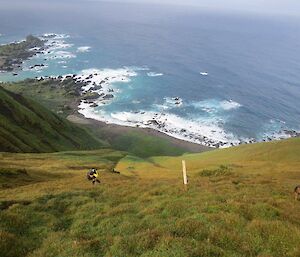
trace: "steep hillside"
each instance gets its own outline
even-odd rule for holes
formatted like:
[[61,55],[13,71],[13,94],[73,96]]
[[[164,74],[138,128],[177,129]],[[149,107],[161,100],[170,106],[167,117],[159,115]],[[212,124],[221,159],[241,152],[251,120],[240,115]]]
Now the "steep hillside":
[[17,152],[49,152],[66,150],[87,149],[93,149],[102,147],[103,143],[96,139],[81,128],[78,127],[66,120],[49,111],[39,104],[22,96],[6,90],[0,87],[0,151]]
[[[173,176],[181,172],[181,160],[185,160],[187,164],[188,170],[191,176],[195,175],[203,169],[212,168],[216,168],[221,165],[234,166],[236,170],[246,173],[267,173],[286,172],[286,168],[294,167],[296,170],[300,165],[300,138],[294,138],[286,140],[269,142],[270,143],[260,143],[241,146],[195,154],[188,154],[178,157],[154,157],[147,159],[141,159],[137,162],[135,157],[129,156],[125,157],[118,165],[118,169],[130,174],[137,174],[141,176],[145,176],[149,173],[157,172],[162,176]],[[141,170],[144,172],[139,172]]]
[[[0,153],[0,251],[3,257],[34,256],[90,257],[99,256],[153,257],[168,256],[180,257],[185,256],[234,256],[238,257],[253,256],[291,257],[300,256],[300,225],[299,220],[300,202],[293,199],[293,190],[300,180],[299,138],[280,142],[258,144],[177,157],[156,157],[144,159],[129,155],[125,152],[106,149],[94,151],[86,151],[33,154]],[[93,186],[86,178],[86,171],[95,166],[100,172],[101,185]],[[181,159],[187,160],[189,183],[187,190],[182,186]],[[110,172],[116,164],[120,174]]]
[[85,119],[77,113],[77,108],[80,100],[87,96],[81,95],[81,88],[82,84],[74,82],[72,78],[63,79],[45,79],[41,80],[35,79],[27,79],[23,81],[6,83],[2,83],[3,88],[16,93],[33,100],[44,106],[61,117],[65,118],[78,125],[89,130],[92,135],[107,142],[115,149],[120,150],[124,150],[141,157],[145,157],[167,155],[173,156],[182,154],[186,152],[197,152],[209,150],[209,148],[195,144],[191,147],[189,143],[180,141],[162,134],[156,133],[149,133],[149,131],[141,129],[109,125],[94,120],[90,120]]

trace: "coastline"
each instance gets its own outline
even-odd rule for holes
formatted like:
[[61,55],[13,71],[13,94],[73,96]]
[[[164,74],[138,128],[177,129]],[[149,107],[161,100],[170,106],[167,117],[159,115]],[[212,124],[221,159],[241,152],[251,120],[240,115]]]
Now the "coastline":
[[[89,112],[95,108],[103,106],[110,103],[114,98],[118,91],[113,84],[115,82],[121,82],[126,83],[130,81],[130,77],[135,75],[134,71],[126,70],[128,69],[113,71],[112,75],[110,70],[104,70],[103,73],[99,70],[91,69],[84,71],[82,75],[72,74],[56,77],[51,77],[47,79],[57,79],[62,82],[67,79],[71,79],[76,87],[81,85],[80,93],[80,97],[70,104],[73,113],[67,117],[69,120],[75,123],[79,123],[104,129],[110,133],[116,135],[129,132],[140,132],[149,135],[166,139],[175,146],[184,148],[192,152],[202,152],[220,148],[236,146],[242,144],[249,144],[261,142],[266,142],[284,139],[291,137],[299,137],[300,133],[292,130],[285,130],[281,131],[280,137],[269,137],[260,141],[259,140],[251,139],[247,141],[241,141],[233,143],[225,143],[216,139],[210,139],[204,136],[200,136],[197,143],[190,140],[194,134],[189,134],[184,130],[185,137],[178,137],[178,134],[168,131],[165,127],[164,123],[161,123],[157,118],[158,113],[155,113],[152,118],[147,119],[146,123],[138,123],[134,121],[128,126],[125,121],[123,124],[115,123],[102,118],[97,113]],[[182,100],[179,96],[171,100],[171,105],[178,106],[182,105]],[[141,114],[145,113],[144,111],[140,111]]]
[[[94,129],[99,128],[106,131],[109,135],[116,136],[123,133],[136,132],[165,139],[166,139],[175,147],[183,148],[191,152],[202,152],[220,148],[220,145],[207,145],[193,142],[177,137],[171,133],[160,131],[159,123],[155,119],[151,119],[143,126],[132,126],[124,124],[119,124],[102,120],[96,113],[90,117],[83,112],[82,111],[94,109],[93,108],[107,104],[114,98],[113,94],[118,92],[112,88],[113,81],[123,82],[127,82],[126,77],[122,74],[118,77],[105,74],[95,73],[94,72],[82,75],[70,74],[61,76],[40,77],[32,80],[33,83],[40,83],[46,89],[46,93],[54,88],[64,91],[65,94],[72,97],[67,99],[63,108],[67,107],[68,111],[56,110],[57,114],[61,114],[68,118],[71,122],[87,126]],[[27,91],[30,88],[34,88],[34,90],[39,90],[34,94],[41,102],[45,95],[36,86],[32,87],[30,83],[26,83]],[[286,137],[300,137],[299,133],[295,131],[284,131]],[[175,97],[173,105],[180,105],[181,99]],[[255,143],[261,141],[255,141],[251,142],[244,142],[245,144],[250,143]],[[266,141],[272,141],[276,138],[270,138]],[[9,83],[5,87],[9,89]],[[113,97],[105,97],[110,94]],[[50,84],[45,84],[45,82],[49,82]],[[69,84],[69,88],[65,86]],[[125,70],[127,75],[129,73]]]
[[[36,55],[47,51],[47,47],[45,45],[45,41],[37,37],[31,35],[27,35],[26,39],[18,42],[14,42],[2,45],[0,45],[0,72],[14,72],[14,76],[18,75],[17,71],[22,70],[22,66],[23,62],[31,58]],[[36,65],[31,68],[40,67],[45,67],[42,63],[41,65]]]
[[[71,87],[75,88],[76,97],[80,99],[77,106],[71,106],[71,109],[75,109],[86,117],[109,124],[118,124],[118,126],[135,127],[145,130],[149,129],[158,131],[158,134],[163,134],[170,138],[190,143],[194,145],[202,145],[215,148],[221,148],[240,144],[240,141],[236,139],[230,134],[226,134],[224,130],[216,124],[206,124],[206,122],[202,122],[187,120],[171,112],[166,109],[178,108],[183,106],[183,99],[179,96],[165,96],[162,104],[155,106],[156,110],[146,109],[142,109],[111,113],[105,111],[106,106],[115,100],[122,89],[115,85],[120,83],[125,84],[131,81],[133,77],[138,76],[141,70],[149,77],[157,77],[165,75],[157,71],[153,71],[147,67],[132,67],[122,66],[124,67],[111,69],[111,68],[100,69],[96,68],[88,68],[80,71],[67,73],[61,73],[55,76],[49,75],[36,76],[35,79],[43,82],[52,80],[57,82],[57,85],[51,85],[57,87],[60,83],[64,86],[70,82]],[[39,37],[47,50],[39,51],[40,56],[38,64],[32,63],[27,67],[21,67],[23,71],[34,71],[39,72],[44,69],[47,69],[48,65],[45,61],[50,60],[57,60],[58,63],[65,63],[65,59],[76,57],[74,52],[65,50],[75,46],[65,41],[70,36],[63,34],[48,33]],[[77,47],[77,52],[86,52],[90,51],[90,47]],[[225,102],[229,105],[236,104],[233,102]],[[67,114],[59,110],[58,114]],[[140,103],[140,98],[135,101]]]
[[100,128],[108,132],[113,136],[119,135],[123,133],[137,132],[146,135],[148,135],[164,139],[166,139],[172,146],[182,148],[188,151],[193,153],[209,151],[216,149],[214,148],[194,143],[175,138],[157,130],[149,128],[144,128],[125,126],[114,124],[106,124],[105,122],[85,117],[81,114],[74,110],[74,113],[68,116],[67,115],[67,119],[73,123],[78,124],[92,128]]
[[[112,110],[105,108],[118,98],[122,91],[120,84],[128,83],[141,72],[145,73],[149,77],[163,76],[165,74],[152,71],[149,67],[130,67],[124,66],[120,68],[107,69],[89,68],[62,74],[60,69],[58,75],[48,75],[37,76],[31,81],[39,86],[44,85],[39,89],[29,89],[35,98],[41,98],[40,102],[49,104],[48,108],[65,117],[70,116],[69,118],[75,122],[82,122],[94,126],[111,129],[114,134],[131,131],[139,131],[147,134],[165,138],[177,145],[184,145],[196,151],[201,151],[205,149],[224,148],[244,144],[270,141],[300,136],[299,132],[294,130],[282,129],[273,135],[267,135],[262,138],[244,138],[225,131],[222,125],[222,119],[217,120],[210,123],[203,120],[186,119],[167,110],[190,107],[196,108],[207,113],[213,112],[235,110],[243,105],[231,99],[225,99],[207,103],[203,102],[188,102],[179,95],[162,96],[162,103],[155,104],[149,108],[135,108],[128,110]],[[21,67],[23,71],[40,71],[48,67],[47,63],[43,64],[42,62],[55,59],[57,63],[65,64],[65,59],[76,57],[74,52],[65,50],[75,46],[64,40],[70,36],[63,34],[48,33],[40,36],[45,49],[39,52],[41,64],[32,64],[28,67]],[[87,52],[91,50],[89,46],[77,47],[77,52]],[[28,87],[21,90],[28,90],[31,86],[26,82]],[[202,72],[202,76],[208,76],[207,72]],[[141,99],[137,98],[134,102],[139,103]],[[50,95],[52,99],[48,100]]]

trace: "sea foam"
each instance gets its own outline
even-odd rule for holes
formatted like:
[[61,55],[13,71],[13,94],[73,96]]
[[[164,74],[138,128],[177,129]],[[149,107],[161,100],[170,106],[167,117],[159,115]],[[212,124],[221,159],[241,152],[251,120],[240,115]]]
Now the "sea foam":
[[240,108],[242,105],[232,100],[227,100],[220,102],[220,106],[225,110],[230,110]]
[[230,133],[225,132],[224,129],[217,124],[208,120],[204,121],[191,120],[180,117],[177,115],[169,113],[159,113],[151,111],[129,112],[122,112],[106,113],[102,110],[98,110],[98,113],[92,111],[92,109],[85,105],[85,110],[79,111],[88,118],[91,118],[103,121],[109,124],[115,124],[136,127],[147,128],[151,128],[159,131],[176,138],[191,142],[209,146],[227,147],[233,145],[237,145],[240,141]]
[[55,51],[57,52],[53,52],[49,57],[48,55],[48,59],[67,59],[76,58],[76,55],[68,51]]
[[146,74],[150,77],[157,77],[165,75],[163,73],[149,72]]
[[81,53],[88,52],[90,51],[91,47],[89,46],[82,46],[77,48],[77,52]]
[[45,41],[45,45],[47,49],[41,53],[48,59],[69,59],[74,58],[77,56],[75,54],[70,51],[66,50],[69,49],[73,47],[74,45],[65,41],[65,39],[69,38],[70,36],[66,34],[45,33],[40,38]]
[[227,100],[209,99],[205,99],[207,100],[197,101],[192,102],[188,105],[195,107],[193,108],[200,109],[208,113],[217,113],[221,112],[228,111],[239,108],[242,106],[241,104],[232,100]]
[[94,82],[97,85],[101,84],[103,89],[104,88],[111,86],[113,83],[120,82],[126,83],[130,82],[130,77],[138,76],[137,75],[137,73],[133,70],[128,68],[112,69],[99,69],[94,68],[90,69],[86,69],[80,72],[79,76],[86,77],[90,76],[92,73],[93,77],[88,79],[90,82],[84,87],[83,88],[84,90],[88,90],[93,87]]
[[[210,146],[221,147],[226,147],[239,144],[240,142],[234,135],[224,130],[221,115],[213,115],[197,119],[190,117],[181,117],[169,111],[174,108],[179,108],[188,106],[192,106],[205,110],[210,109],[217,113],[221,111],[228,111],[240,107],[240,104],[231,100],[218,100],[212,99],[198,102],[186,103],[179,97],[164,97],[162,104],[154,104],[150,110],[114,112],[106,112],[105,108],[97,107],[90,103],[82,101],[79,107],[79,112],[86,117],[102,121],[109,124],[117,124],[119,125],[154,129],[179,139]],[[95,85],[101,84],[101,89],[95,92],[108,94],[113,86],[115,82],[129,82],[131,77],[138,75],[134,69],[124,68],[119,69],[93,69],[83,70],[79,76],[84,78],[90,82],[82,88],[85,91],[92,90]],[[108,104],[100,98],[93,102],[100,106],[103,104]],[[108,101],[113,101],[113,98]]]

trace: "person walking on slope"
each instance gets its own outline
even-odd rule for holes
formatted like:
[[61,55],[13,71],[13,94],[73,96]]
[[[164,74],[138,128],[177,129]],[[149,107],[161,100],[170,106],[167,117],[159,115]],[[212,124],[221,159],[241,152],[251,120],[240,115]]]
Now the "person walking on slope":
[[300,192],[300,185],[297,185],[294,190],[294,194],[295,200],[299,200]]
[[87,176],[88,180],[92,180],[92,182],[93,186],[96,182],[99,183],[100,183],[100,180],[98,178],[99,175],[96,169],[94,168],[92,168],[87,174]]

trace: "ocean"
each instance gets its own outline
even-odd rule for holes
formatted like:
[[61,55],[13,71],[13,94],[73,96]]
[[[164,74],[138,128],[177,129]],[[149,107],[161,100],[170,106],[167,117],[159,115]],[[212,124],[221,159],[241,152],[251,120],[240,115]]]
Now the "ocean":
[[[285,138],[291,135],[285,131],[300,131],[300,21],[295,18],[218,12],[186,7],[159,5],[110,3],[93,1],[56,1],[47,2],[32,0],[15,2],[3,0],[0,10],[0,44],[23,40],[29,33],[40,37],[46,33],[56,33],[50,53],[38,56],[25,62],[23,71],[19,71],[17,77],[10,73],[0,73],[0,81],[10,81],[43,76],[55,76],[67,74],[99,74],[95,81],[109,77],[107,91],[112,92],[113,98],[106,102],[97,101],[97,107],[92,107],[85,103],[80,104],[80,112],[85,116],[111,123],[130,126],[150,127],[184,140],[210,145],[221,142],[224,147],[240,143]],[[42,69],[29,69],[33,64],[45,64]]]

